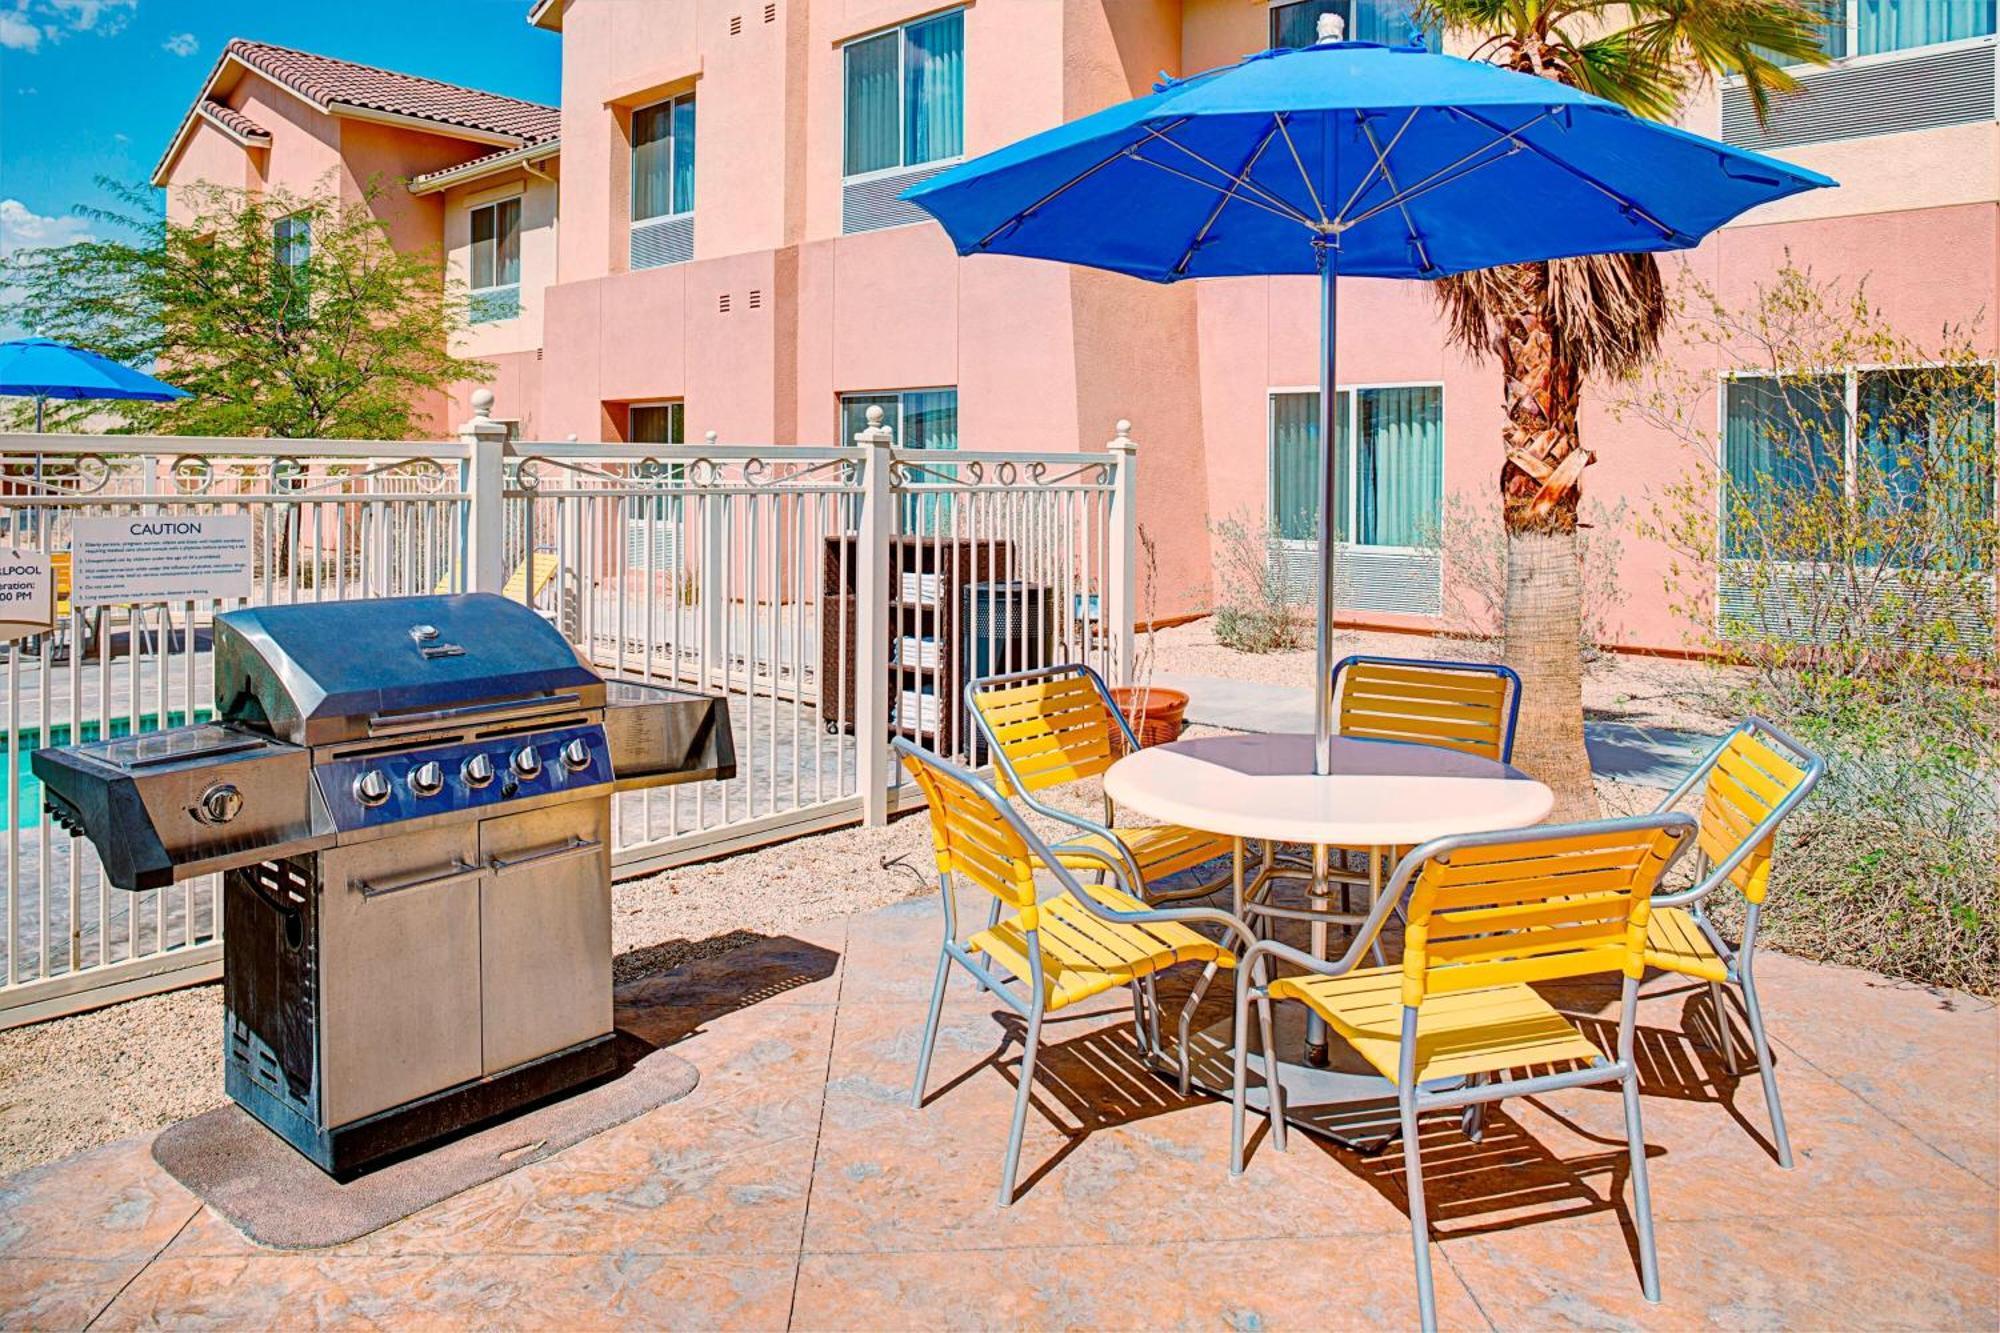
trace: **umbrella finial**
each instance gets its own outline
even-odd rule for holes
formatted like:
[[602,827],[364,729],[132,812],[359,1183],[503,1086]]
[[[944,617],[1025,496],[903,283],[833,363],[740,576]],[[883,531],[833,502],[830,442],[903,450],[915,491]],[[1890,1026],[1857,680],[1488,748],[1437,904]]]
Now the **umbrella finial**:
[[1317,23],[1316,43],[1338,42],[1344,40],[1346,21],[1339,13],[1327,12],[1318,16]]

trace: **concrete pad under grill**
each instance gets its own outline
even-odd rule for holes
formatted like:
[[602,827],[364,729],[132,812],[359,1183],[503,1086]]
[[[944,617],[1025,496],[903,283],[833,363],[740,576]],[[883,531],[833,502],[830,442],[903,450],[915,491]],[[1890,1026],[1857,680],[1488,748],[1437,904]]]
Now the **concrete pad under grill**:
[[542,1159],[690,1093],[700,1080],[696,1067],[683,1058],[621,1034],[621,1047],[633,1048],[620,1075],[342,1183],[329,1176],[235,1104],[220,1107],[166,1129],[154,1140],[153,1158],[174,1177],[259,1244],[280,1249],[318,1248],[348,1242],[471,1188]]

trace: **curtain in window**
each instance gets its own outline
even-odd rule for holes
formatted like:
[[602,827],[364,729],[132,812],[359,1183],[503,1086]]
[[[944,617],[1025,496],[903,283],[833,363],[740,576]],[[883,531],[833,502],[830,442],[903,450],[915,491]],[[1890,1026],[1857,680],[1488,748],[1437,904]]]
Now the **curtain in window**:
[[496,243],[496,210],[490,206],[472,210],[470,217],[471,245],[470,286],[476,290],[495,287]]
[[841,398],[841,436],[839,443],[844,446],[853,444],[858,433],[867,428],[866,409],[871,406],[883,407],[883,423],[893,431],[896,445],[902,446],[901,398],[896,394],[851,394]]
[[672,103],[672,206],[675,213],[691,213],[695,206],[696,103],[694,97],[683,97]]
[[626,436],[628,442],[641,443],[678,444],[684,442],[684,403],[634,405],[629,408]]
[[[1273,394],[1271,401],[1271,463],[1272,475],[1270,535],[1278,540],[1312,542],[1316,540],[1320,487],[1318,468],[1318,392]],[[1348,428],[1349,394],[1342,390],[1336,397],[1337,448],[1335,461],[1337,540],[1348,540],[1349,451]]]
[[673,212],[671,174],[672,170],[673,104],[664,103],[634,111],[632,118],[632,220],[641,221]]
[[901,149],[899,44],[901,34],[892,31],[845,47],[845,172],[848,176],[899,166]]
[[1350,20],[1349,31],[1352,36],[1349,0],[1296,0],[1292,3],[1273,7],[1270,14],[1272,48],[1304,48],[1316,43],[1318,19],[1321,15],[1331,13]]
[[[1739,557],[1759,551],[1759,529],[1778,517],[1789,497],[1840,490],[1845,485],[1845,377],[1835,376],[1781,382],[1770,378],[1739,378],[1726,384],[1723,453],[1725,480],[1723,547],[1726,556]],[[1802,553],[1776,553],[1800,559]],[[1766,531],[1764,540],[1782,533]]]
[[519,200],[505,200],[473,210],[470,216],[471,234],[470,286],[476,290],[519,284],[520,275]]
[[1417,26],[1415,0],[1296,0],[1292,3],[1276,6],[1271,11],[1271,45],[1275,48],[1304,48],[1317,43],[1319,16],[1332,13],[1346,20],[1345,39],[1399,46],[1408,44],[1416,34],[1433,51],[1441,49],[1436,33],[1423,33]]
[[1859,52],[1864,55],[1892,51],[1992,34],[1995,30],[1995,0],[1854,0],[1858,8]]
[[1442,433],[1442,390],[1434,386],[1363,390],[1360,397],[1355,484],[1356,544],[1396,547],[1431,547],[1437,545],[1442,503],[1443,440]]
[[[1961,369],[1873,371],[1859,374],[1857,390],[1857,464],[1864,474],[1856,481],[1872,510],[1885,516],[1931,507],[1931,520],[1911,534],[1965,532],[1992,513],[1994,486],[1994,390],[1990,378],[1983,384],[1964,382],[1969,378]],[[1945,551],[1909,551],[1906,556],[1920,563],[1960,563],[1971,553],[1968,545],[1956,545]]]
[[963,151],[964,90],[963,85],[963,12],[954,12],[907,28],[904,80],[905,114],[903,163],[910,166],[957,156]]

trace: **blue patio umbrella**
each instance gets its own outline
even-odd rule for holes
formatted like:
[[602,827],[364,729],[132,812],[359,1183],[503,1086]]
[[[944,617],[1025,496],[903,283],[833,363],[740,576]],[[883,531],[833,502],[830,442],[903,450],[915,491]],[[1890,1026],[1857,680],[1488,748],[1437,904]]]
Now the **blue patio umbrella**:
[[168,401],[189,396],[187,392],[94,352],[69,346],[47,338],[30,337],[0,343],[0,395],[30,397],[36,399],[36,431],[41,432],[44,402],[48,398]]
[[1329,771],[1332,716],[1328,680],[1333,617],[1336,275],[1430,279],[1493,266],[1591,254],[1682,249],[1759,203],[1835,183],[1826,177],[1636,116],[1612,103],[1545,79],[1423,49],[1338,41],[1336,19],[1312,48],[1270,50],[1186,79],[1163,79],[1154,93],[1049,130],[943,172],[904,194],[939,220],[962,254],[1009,254],[1087,265],[1165,283],[1208,277],[1317,274],[1323,311],[1320,405],[1319,610],[1315,769]]

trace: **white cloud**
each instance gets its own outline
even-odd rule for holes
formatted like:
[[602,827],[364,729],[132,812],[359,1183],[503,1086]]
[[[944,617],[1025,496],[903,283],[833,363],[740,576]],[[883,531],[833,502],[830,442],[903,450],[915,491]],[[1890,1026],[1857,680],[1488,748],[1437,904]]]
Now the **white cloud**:
[[92,236],[89,219],[71,216],[50,216],[37,214],[18,199],[0,199],[0,257],[6,257],[21,249],[63,245]]
[[189,57],[197,52],[199,44],[197,38],[191,33],[183,32],[169,37],[162,45],[163,49],[178,57]]
[[126,27],[139,0],[11,0],[11,4],[0,10],[0,47],[27,53],[36,53],[43,41],[58,42],[71,34],[88,32],[100,36],[114,36]]
[[21,10],[0,10],[0,48],[32,53],[38,50],[42,35],[40,27],[27,19]]

